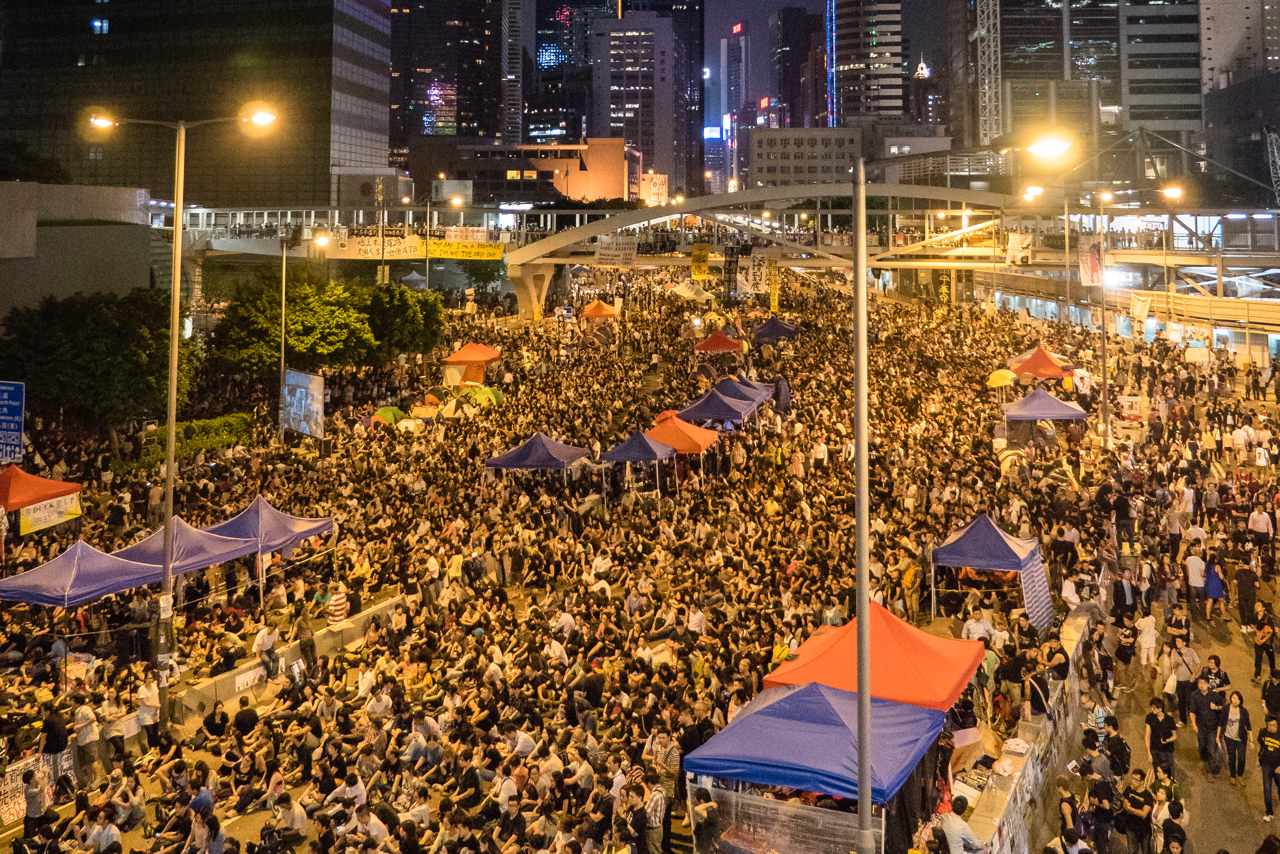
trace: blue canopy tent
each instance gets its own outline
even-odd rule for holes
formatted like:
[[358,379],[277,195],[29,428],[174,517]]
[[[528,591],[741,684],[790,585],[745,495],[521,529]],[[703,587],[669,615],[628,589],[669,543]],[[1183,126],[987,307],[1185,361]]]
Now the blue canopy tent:
[[760,384],[731,378],[724,378],[715,384],[713,389],[726,397],[759,405],[771,399],[774,393],[773,385]]
[[[688,773],[769,786],[779,786],[855,800],[858,796],[857,763],[857,694],[814,683],[796,687],[772,689],[763,692],[724,729],[683,759]],[[882,807],[895,796],[928,750],[934,745],[943,724],[944,712],[907,704],[873,698],[871,712],[874,735],[871,762],[873,803]]]
[[100,551],[81,539],[58,556],[34,569],[0,580],[0,600],[16,601],[53,607],[74,607],[90,603],[104,596],[141,586],[159,583],[162,579],[162,566],[130,560]]
[[[1025,609],[1032,623],[1039,629],[1045,629],[1052,620],[1052,604],[1039,541],[1033,538],[1021,539],[1008,534],[985,513],[979,515],[964,528],[951,534],[932,554],[932,567],[947,566],[1015,572],[1019,573]],[[931,574],[933,610],[936,617],[936,569]]]
[[575,462],[587,456],[588,450],[557,442],[539,431],[523,443],[509,451],[487,461],[485,465],[490,468],[509,469],[563,470]]
[[753,344],[757,346],[783,339],[795,338],[799,333],[799,328],[782,320],[774,315],[757,329],[752,337]]
[[257,544],[257,553],[264,554],[279,551],[289,553],[302,540],[329,532],[333,527],[333,520],[329,518],[302,518],[285,513],[272,506],[263,496],[258,496],[250,505],[233,517],[221,523],[205,528],[205,532],[228,538],[254,540]]
[[728,397],[713,389],[678,413],[680,419],[696,424],[704,424],[708,422],[739,424],[746,420],[759,406],[759,401],[749,401],[738,398]]
[[[258,543],[255,539],[227,537],[194,528],[175,514],[173,518],[174,528],[172,572],[177,576],[231,561],[235,559],[258,553]],[[165,558],[164,529],[160,528],[137,543],[112,553],[116,557],[140,563],[163,567]]]
[[1078,405],[1057,399],[1041,388],[1037,388],[1019,401],[1004,406],[1005,419],[1011,421],[1035,421],[1039,420],[1060,421],[1083,420],[1087,418],[1087,413]]
[[607,461],[617,463],[653,463],[673,457],[676,452],[672,447],[647,437],[642,431],[636,430],[626,439],[604,453],[601,457]]

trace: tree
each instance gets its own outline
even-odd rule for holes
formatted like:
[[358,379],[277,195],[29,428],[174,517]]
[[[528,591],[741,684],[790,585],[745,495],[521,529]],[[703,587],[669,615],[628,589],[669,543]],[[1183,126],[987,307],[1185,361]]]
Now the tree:
[[[28,383],[28,409],[50,417],[65,417],[86,428],[99,429],[109,433],[133,418],[163,418],[166,412],[168,384],[169,307],[167,290],[142,288],[121,295],[105,293],[77,294],[59,299],[48,297],[35,307],[14,308],[4,320],[4,334],[0,339],[0,374]],[[204,351],[199,338],[180,342],[178,405],[183,406]]]
[[505,274],[505,266],[503,261],[499,260],[486,261],[482,260],[471,260],[459,262],[464,272],[473,287],[480,288],[499,282]]
[[367,313],[370,327],[377,342],[377,355],[385,361],[401,353],[426,353],[433,347],[438,339],[442,323],[443,314],[440,296],[433,292],[417,291],[401,283],[375,289],[370,294]]
[[0,181],[29,181],[50,184],[64,184],[70,182],[70,176],[62,165],[57,160],[34,153],[25,142],[13,140],[0,140]]
[[[315,278],[305,269],[290,270],[287,291],[286,340],[287,364],[305,370],[366,362],[376,345],[364,307],[344,284]],[[268,378],[278,371],[279,355],[280,313],[278,282],[266,274],[257,281],[242,283],[236,287],[230,305],[212,334],[212,357],[220,367]]]

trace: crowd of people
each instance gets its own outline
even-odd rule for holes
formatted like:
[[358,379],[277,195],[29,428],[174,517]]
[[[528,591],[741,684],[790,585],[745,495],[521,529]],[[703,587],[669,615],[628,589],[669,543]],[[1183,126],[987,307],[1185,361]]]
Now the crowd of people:
[[[438,382],[438,357],[328,375],[326,447],[272,441],[271,407],[258,397],[254,442],[182,462],[175,509],[196,527],[223,520],[260,494],[289,514],[334,517],[338,534],[270,567],[261,593],[244,561],[186,577],[178,604],[179,662],[190,680],[260,657],[270,678],[267,691],[210,709],[187,728],[161,726],[152,657],[153,592],[138,589],[68,613],[8,607],[0,611],[6,693],[39,724],[8,733],[8,759],[75,748],[78,779],[59,779],[52,804],[34,778],[28,786],[24,844],[33,852],[220,854],[230,848],[455,852],[667,852],[686,825],[696,852],[716,852],[727,822],[704,787],[686,791],[680,763],[760,692],[762,677],[821,626],[847,621],[853,604],[852,359],[848,297],[786,271],[785,301],[802,334],[721,363],[696,357],[689,307],[662,293],[676,272],[633,272],[595,282],[629,296],[625,320],[607,337],[564,323],[501,327],[473,315],[450,320],[449,344],[480,340],[504,354],[490,376],[505,403],[412,435],[370,421],[379,404],[411,405]],[[992,450],[1001,397],[984,380],[1010,356],[1041,342],[1081,365],[1093,365],[1092,334],[974,305],[954,310],[877,298],[871,310],[871,531],[874,598],[910,621],[929,623],[929,552],[984,510],[1013,534],[1043,539],[1059,615],[1079,606],[1097,611],[1094,628],[1079,653],[1017,616],[1021,598],[998,579],[940,576],[940,608],[959,634],[987,644],[978,678],[950,723],[1012,734],[1020,717],[1044,715],[1046,696],[1076,659],[1085,674],[1087,719],[1074,775],[1063,777],[1050,850],[1183,852],[1190,836],[1213,841],[1213,817],[1188,814],[1189,770],[1173,748],[1192,742],[1207,771],[1245,781],[1245,755],[1257,753],[1268,821],[1280,755],[1273,617],[1261,591],[1274,572],[1277,430],[1241,399],[1231,364],[1187,365],[1167,342],[1133,342],[1113,362],[1113,387],[1149,399],[1149,415],[1107,451],[1086,430],[1038,431],[1011,467]],[[705,457],[681,458],[658,475],[587,464],[565,475],[494,475],[483,462],[539,431],[599,453],[728,372],[791,386],[790,407],[768,406],[752,428],[726,432]],[[10,543],[9,570],[37,566],[81,536],[107,551],[133,541],[161,518],[160,472],[111,465],[126,450],[40,422],[30,432],[46,473],[84,483],[84,520]],[[313,633],[391,596],[401,597],[354,648],[316,656]],[[1201,650],[1203,635],[1229,620],[1256,655],[1253,689]],[[973,850],[962,815],[941,822],[943,852]],[[279,650],[296,640],[305,652],[301,669],[279,668]],[[1098,384],[1080,381],[1069,395],[1097,413]],[[143,743],[128,743],[114,727],[137,711]],[[69,675],[66,651],[93,656],[91,668]],[[755,322],[744,309],[724,314],[746,336]]]

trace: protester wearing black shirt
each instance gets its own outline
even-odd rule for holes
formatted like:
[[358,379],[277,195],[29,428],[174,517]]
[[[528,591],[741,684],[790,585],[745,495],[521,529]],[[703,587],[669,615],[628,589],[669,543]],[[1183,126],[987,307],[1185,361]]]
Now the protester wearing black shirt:
[[1129,840],[1129,851],[1147,851],[1151,834],[1151,826],[1150,815],[1155,803],[1154,797],[1145,784],[1145,774],[1142,769],[1134,769],[1130,774],[1120,799],[1120,819],[1117,823],[1117,829],[1123,829]]
[[1275,786],[1277,769],[1280,769],[1280,719],[1272,715],[1268,715],[1265,727],[1258,732],[1258,743],[1259,749],[1258,758],[1263,787],[1264,805],[1264,821],[1271,821],[1273,814],[1273,787]]
[[58,755],[66,751],[68,744],[68,731],[66,722],[61,713],[53,704],[49,703],[45,707],[45,715],[42,726],[43,735],[41,753],[50,756]]
[[1173,771],[1177,727],[1174,717],[1166,713],[1163,700],[1156,698],[1150,703],[1150,711],[1145,720],[1147,735],[1147,748],[1153,765],[1162,768],[1172,775]]

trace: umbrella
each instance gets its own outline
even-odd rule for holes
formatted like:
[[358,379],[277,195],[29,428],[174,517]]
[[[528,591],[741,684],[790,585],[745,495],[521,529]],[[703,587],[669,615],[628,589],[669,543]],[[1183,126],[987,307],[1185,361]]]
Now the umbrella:
[[1009,369],[1001,368],[991,373],[986,382],[988,388],[993,389],[1004,388],[1010,386],[1017,381],[1017,377],[1015,373]]

